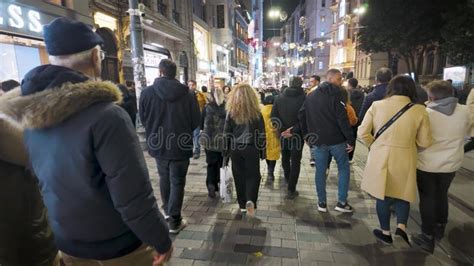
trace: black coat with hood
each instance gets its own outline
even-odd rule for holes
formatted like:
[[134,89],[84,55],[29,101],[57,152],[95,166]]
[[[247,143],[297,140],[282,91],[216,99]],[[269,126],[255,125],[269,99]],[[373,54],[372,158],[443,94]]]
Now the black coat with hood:
[[301,108],[302,107],[306,97],[304,90],[300,87],[290,87],[285,89],[283,93],[279,96],[275,98],[271,114],[271,118],[273,122],[277,124],[277,127],[280,132],[282,132],[293,126],[292,133],[297,134],[301,134],[300,124],[298,118],[298,113]]
[[[57,249],[54,243],[54,238],[48,222],[46,209],[38,187],[38,181],[28,168],[28,157],[23,142],[23,133],[21,127],[8,120],[0,118],[0,265],[26,266],[35,265],[52,265],[57,253]],[[12,96],[16,97],[19,93],[18,89],[0,97],[0,105]]]
[[349,144],[353,146],[355,142],[355,138],[348,119],[345,103],[342,95],[341,88],[333,85],[327,82],[323,82],[316,90],[309,94],[299,114],[299,119],[301,123],[302,133],[311,146],[329,145],[328,146],[344,143]]
[[153,157],[158,159],[173,160],[186,160],[193,156],[193,131],[200,126],[200,109],[195,94],[187,87],[174,78],[161,77],[154,80],[154,84],[143,90],[140,97],[140,106],[139,110],[140,118],[145,128],[149,154]]
[[205,107],[202,114],[201,123],[201,127],[202,131],[201,136],[201,143],[206,150],[218,152],[222,152],[224,149],[224,128],[226,117],[225,102],[220,105],[219,106],[213,98]]
[[121,257],[135,250],[144,242],[162,253],[170,249],[171,243],[166,223],[157,206],[144,157],[135,130],[127,113],[116,104],[121,100],[120,92],[116,86],[110,82],[92,81],[80,73],[60,66],[44,65],[31,70],[25,77],[22,83],[22,91],[25,95],[10,99],[0,110],[21,124],[25,128],[24,137],[32,168],[38,179],[57,246],[62,251],[75,257],[103,260]]

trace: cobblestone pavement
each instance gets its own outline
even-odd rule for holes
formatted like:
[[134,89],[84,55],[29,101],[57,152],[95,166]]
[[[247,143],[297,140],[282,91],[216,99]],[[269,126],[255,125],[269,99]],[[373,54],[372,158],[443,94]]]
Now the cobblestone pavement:
[[[192,160],[188,173],[183,210],[183,215],[188,223],[187,228],[174,238],[175,251],[169,265],[349,265],[473,265],[464,262],[470,260],[450,244],[439,245],[433,256],[414,248],[411,248],[400,239],[395,239],[394,245],[385,245],[376,241],[371,231],[379,226],[373,200],[360,190],[361,175],[365,164],[366,150],[359,144],[355,158],[355,162],[351,167],[351,179],[349,201],[356,211],[352,214],[340,214],[332,209],[336,203],[337,187],[337,171],[333,161],[328,182],[328,201],[329,213],[321,214],[316,209],[316,197],[314,178],[315,169],[309,165],[309,151],[305,148],[300,177],[297,188],[301,195],[294,200],[286,200],[286,186],[280,181],[284,178],[279,161],[277,165],[274,183],[267,182],[265,162],[261,163],[262,182],[260,188],[256,218],[250,219],[239,214],[237,203],[222,204],[218,199],[208,199],[205,184],[206,169],[204,152],[199,160]],[[160,201],[157,169],[153,159],[146,155],[148,165],[156,197]],[[459,225],[459,238],[467,242],[459,246],[472,245],[472,239],[462,239],[467,225],[462,220],[473,218],[461,213],[457,217],[462,221],[450,222],[452,227]],[[409,220],[409,231],[413,233],[418,232],[419,228],[417,218]],[[412,205],[413,211],[412,217],[417,215],[416,207]],[[452,207],[450,212],[460,212]],[[392,219],[393,227],[396,221]]]

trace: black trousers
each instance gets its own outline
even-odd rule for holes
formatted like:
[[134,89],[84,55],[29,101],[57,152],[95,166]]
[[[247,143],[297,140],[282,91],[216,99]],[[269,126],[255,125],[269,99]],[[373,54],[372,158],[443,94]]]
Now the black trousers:
[[276,160],[266,160],[268,172],[269,175],[274,175],[275,168],[276,164]]
[[433,173],[417,170],[417,182],[420,199],[420,211],[422,222],[422,226],[421,226],[423,233],[433,236],[434,234],[434,229],[436,224],[446,224],[448,220],[448,190],[452,181],[455,176],[455,172],[449,173]]
[[282,165],[284,173],[284,176],[288,183],[288,191],[294,192],[299,178],[301,164],[303,145],[304,144],[302,138],[299,136],[294,136],[290,138],[282,138],[281,143]]
[[252,201],[257,207],[257,201],[261,178],[260,170],[259,153],[258,149],[252,144],[251,145],[241,146],[240,144],[239,149],[231,151],[232,169],[235,184],[238,203],[240,208],[242,209],[246,207],[246,201]]
[[160,192],[163,204],[163,207],[165,214],[170,216],[170,221],[176,224],[180,223],[182,219],[181,214],[182,205],[183,205],[186,177],[189,165],[189,159],[185,160],[168,160],[156,159],[157,166],[160,179]]
[[223,161],[223,157],[221,152],[211,151],[206,149],[205,152],[206,154],[207,172],[206,184],[208,188],[210,184],[211,185],[215,187],[216,191],[218,191],[218,184],[220,180],[220,168],[222,167]]
[[471,137],[469,141],[465,144],[464,148],[464,152],[466,153],[472,150],[474,150],[474,137]]
[[[355,151],[355,149],[357,141],[354,142],[354,147],[352,148],[354,148],[349,154],[349,160],[351,161],[353,159]],[[359,127],[356,126],[352,127],[353,134],[357,140],[357,136],[358,128]]]

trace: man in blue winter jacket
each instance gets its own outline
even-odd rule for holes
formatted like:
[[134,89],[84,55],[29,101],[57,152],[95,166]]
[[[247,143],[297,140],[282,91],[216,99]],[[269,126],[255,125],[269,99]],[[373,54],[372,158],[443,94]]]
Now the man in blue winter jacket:
[[51,64],[36,67],[27,73],[22,82],[20,95],[10,99],[2,111],[23,126],[25,143],[32,168],[38,179],[57,246],[61,251],[66,265],[101,265],[105,260],[112,265],[146,265],[159,264],[168,260],[173,250],[166,223],[157,206],[143,154],[130,117],[117,103],[121,101],[121,93],[113,83],[100,81],[102,52],[100,48],[103,40],[84,23],[59,18],[44,27],[44,37]]

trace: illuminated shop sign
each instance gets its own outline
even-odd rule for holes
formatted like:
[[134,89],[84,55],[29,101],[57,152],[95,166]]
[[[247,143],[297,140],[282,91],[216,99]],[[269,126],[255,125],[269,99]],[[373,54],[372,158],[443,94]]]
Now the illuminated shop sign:
[[42,14],[38,11],[22,5],[15,3],[4,3],[3,0],[0,4],[0,30],[15,33],[35,36],[42,37],[42,26],[47,23],[51,21],[56,17],[49,15]]

